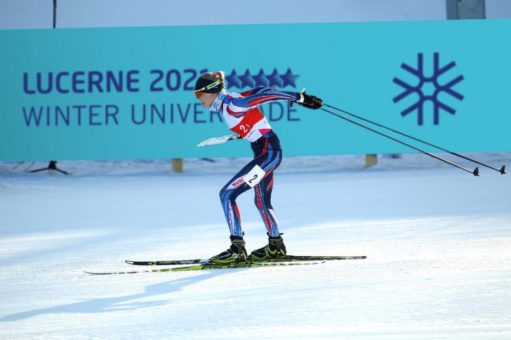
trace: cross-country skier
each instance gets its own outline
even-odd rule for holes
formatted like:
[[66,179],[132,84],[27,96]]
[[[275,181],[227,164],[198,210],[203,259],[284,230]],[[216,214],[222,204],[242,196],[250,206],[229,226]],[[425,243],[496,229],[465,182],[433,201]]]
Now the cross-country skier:
[[236,202],[236,198],[253,187],[255,194],[255,204],[260,213],[267,230],[269,244],[250,253],[250,260],[262,260],[286,256],[286,250],[271,203],[271,195],[274,182],[273,172],[280,165],[282,158],[282,152],[279,140],[264,115],[257,106],[272,101],[285,100],[296,103],[311,109],[319,109],[323,104],[321,99],[304,93],[281,91],[271,88],[259,87],[243,93],[228,92],[224,85],[224,72],[206,72],[200,76],[196,82],[194,92],[204,108],[208,108],[212,112],[221,113],[225,122],[231,130],[242,138],[249,141],[255,157],[237,173],[220,191],[220,199],[230,231],[231,246],[225,251],[211,258],[212,263],[223,264],[248,261],[239,212]]

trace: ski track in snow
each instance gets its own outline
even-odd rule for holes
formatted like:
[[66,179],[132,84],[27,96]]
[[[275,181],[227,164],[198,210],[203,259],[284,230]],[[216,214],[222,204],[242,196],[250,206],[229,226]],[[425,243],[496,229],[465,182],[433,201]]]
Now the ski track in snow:
[[[0,339],[79,339],[102,338],[108,339],[235,338],[251,339],[274,338],[480,339],[511,339],[511,178],[481,167],[481,177],[474,177],[419,155],[410,154],[397,159],[383,158],[375,168],[363,171],[363,156],[313,157],[286,158],[277,173],[273,201],[289,253],[300,255],[368,255],[366,260],[329,262],[321,265],[103,276],[89,276],[83,270],[136,270],[122,262],[126,259],[161,259],[206,258],[228,247],[228,232],[218,198],[218,190],[247,159],[220,159],[213,163],[202,160],[185,160],[185,174],[170,173],[170,161],[62,161],[58,166],[71,172],[71,176],[49,173],[27,174],[18,163],[0,163]],[[254,206],[252,192],[238,199],[248,248],[253,250],[266,242],[265,229]],[[511,153],[469,155],[497,166],[511,164]]]

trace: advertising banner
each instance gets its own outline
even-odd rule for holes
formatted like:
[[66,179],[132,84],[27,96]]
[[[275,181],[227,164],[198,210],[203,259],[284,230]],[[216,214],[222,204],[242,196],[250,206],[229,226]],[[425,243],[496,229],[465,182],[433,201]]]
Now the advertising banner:
[[[417,22],[191,26],[169,27],[37,30],[0,30],[0,161],[38,160],[175,158],[251,156],[247,141],[234,141],[213,147],[197,148],[197,144],[204,139],[230,133],[220,116],[202,108],[192,92],[197,77],[204,71],[224,70],[228,91],[242,92],[261,85],[298,93],[304,88],[327,103],[458,152],[488,152],[511,151],[511,81],[511,20],[475,20]],[[280,138],[286,155],[317,155],[409,152],[407,148],[319,110],[315,111],[285,102],[274,102],[261,107]]]

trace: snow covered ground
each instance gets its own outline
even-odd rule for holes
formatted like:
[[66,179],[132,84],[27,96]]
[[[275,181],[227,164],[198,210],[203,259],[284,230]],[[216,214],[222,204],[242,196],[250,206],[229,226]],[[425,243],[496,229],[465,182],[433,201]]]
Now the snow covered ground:
[[[0,339],[84,339],[97,338],[116,339],[275,338],[306,339],[329,338],[368,338],[389,339],[416,338],[511,339],[511,178],[481,167],[481,177],[472,176],[421,155],[410,154],[398,159],[383,158],[375,168],[362,170],[363,156],[286,158],[277,174],[274,202],[289,253],[304,255],[368,255],[367,260],[334,262],[311,266],[278,267],[175,273],[154,273],[108,276],[89,276],[83,270],[127,270],[124,259],[206,258],[228,247],[228,232],[218,199],[218,190],[246,159],[222,159],[212,163],[202,160],[185,161],[185,174],[170,173],[170,161],[94,162],[58,162],[60,167],[73,173],[70,177],[52,173],[27,174],[23,172],[30,164],[0,163]],[[253,194],[247,193],[239,199],[248,249],[259,247],[266,243],[265,231],[253,203]],[[511,153],[472,155],[499,167],[503,164],[511,165]],[[46,164],[38,163],[32,169]]]

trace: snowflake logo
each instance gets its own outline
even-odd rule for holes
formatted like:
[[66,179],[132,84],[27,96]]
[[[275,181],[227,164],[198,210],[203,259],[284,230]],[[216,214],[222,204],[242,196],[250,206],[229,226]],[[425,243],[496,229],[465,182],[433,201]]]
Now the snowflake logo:
[[277,69],[273,69],[273,72],[268,74],[261,68],[258,73],[254,75],[247,68],[243,74],[239,74],[233,69],[230,74],[226,75],[227,87],[240,89],[248,87],[252,88],[258,86],[284,88],[288,86],[296,88],[296,80],[300,75],[295,75],[289,67],[286,72],[282,74],[279,73]]
[[414,68],[404,63],[401,64],[401,68],[409,73],[418,79],[418,84],[413,86],[398,78],[394,78],[393,82],[405,90],[392,99],[396,103],[413,94],[418,95],[418,101],[403,110],[400,114],[404,117],[417,110],[418,118],[418,125],[423,125],[424,119],[424,106],[427,101],[431,101],[433,105],[433,124],[438,126],[440,118],[440,112],[444,111],[452,115],[456,113],[455,109],[448,105],[438,97],[442,94],[446,94],[459,100],[463,100],[464,96],[452,89],[453,87],[464,79],[462,74],[442,85],[439,81],[440,77],[444,78],[446,73],[456,66],[456,62],[452,61],[444,66],[440,67],[439,53],[435,52],[433,58],[433,71],[431,76],[426,76],[424,70],[423,54],[418,52],[417,63],[417,68]]

